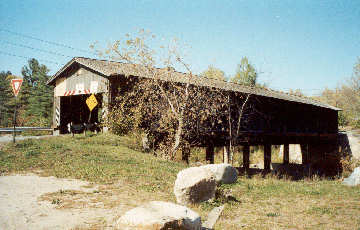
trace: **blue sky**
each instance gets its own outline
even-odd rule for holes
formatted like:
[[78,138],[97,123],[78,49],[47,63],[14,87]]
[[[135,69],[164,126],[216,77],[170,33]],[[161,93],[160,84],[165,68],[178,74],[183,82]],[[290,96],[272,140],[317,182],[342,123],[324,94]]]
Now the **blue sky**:
[[[1,0],[0,5],[0,71],[7,70],[21,76],[21,67],[27,64],[25,57],[33,57],[48,62],[42,62],[50,68],[52,74],[71,58],[37,51],[13,45],[25,45],[62,54],[68,56],[93,56],[78,49],[91,51],[88,46],[96,41],[106,44],[120,38],[127,33],[133,33],[142,28],[150,30],[159,37],[171,38],[176,37],[191,47],[187,59],[191,64],[194,71],[198,73],[206,69],[211,64],[221,69],[229,76],[235,73],[236,67],[242,57],[246,55],[260,73],[260,81],[266,83],[272,88],[278,90],[301,89],[306,95],[317,95],[324,87],[333,88],[339,83],[351,76],[353,66],[360,55],[360,1],[312,1],[305,0],[259,1],[255,0],[241,1],[184,1],[144,1],[39,1],[23,1]],[[75,47],[75,50],[57,46],[13,34],[6,31],[14,32]],[[9,56],[5,54],[17,55],[22,57]]]

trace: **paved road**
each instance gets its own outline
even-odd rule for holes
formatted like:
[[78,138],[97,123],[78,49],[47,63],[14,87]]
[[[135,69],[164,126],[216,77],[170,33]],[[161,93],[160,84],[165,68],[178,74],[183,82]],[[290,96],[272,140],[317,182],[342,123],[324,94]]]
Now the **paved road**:
[[348,138],[352,153],[353,157],[357,159],[360,159],[360,137],[359,130],[353,130],[351,131],[347,131]]
[[[34,139],[39,139],[48,137],[52,137],[53,135],[34,136],[24,136],[18,135],[20,136],[16,136],[16,140]],[[10,134],[6,135],[4,135],[0,136],[0,143],[3,143],[12,142],[13,138],[14,137]]]

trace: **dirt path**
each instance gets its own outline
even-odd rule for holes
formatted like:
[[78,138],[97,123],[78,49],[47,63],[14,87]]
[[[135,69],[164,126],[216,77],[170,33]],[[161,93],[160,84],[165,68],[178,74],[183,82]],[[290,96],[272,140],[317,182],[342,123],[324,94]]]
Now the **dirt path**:
[[124,205],[119,205],[109,208],[104,206],[93,194],[99,194],[98,187],[83,181],[70,179],[60,179],[53,177],[41,177],[34,174],[21,175],[0,176],[0,229],[65,229],[86,229],[91,228],[102,222],[101,229],[113,229],[112,224],[116,218],[124,212],[128,207]]

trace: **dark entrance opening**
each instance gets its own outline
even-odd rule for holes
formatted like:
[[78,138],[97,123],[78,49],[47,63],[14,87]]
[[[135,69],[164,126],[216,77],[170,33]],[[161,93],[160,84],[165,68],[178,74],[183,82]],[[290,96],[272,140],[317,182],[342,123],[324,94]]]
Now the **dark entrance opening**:
[[92,124],[99,123],[99,110],[102,106],[102,94],[95,94],[95,96],[99,104],[93,109],[91,113],[91,118],[90,115],[90,111],[86,103],[86,99],[91,95],[85,94],[86,95],[81,95],[65,96],[60,98],[60,103],[61,110],[60,118],[61,116],[60,123],[60,133],[62,134],[69,133],[69,128],[68,124],[78,125],[83,124]]

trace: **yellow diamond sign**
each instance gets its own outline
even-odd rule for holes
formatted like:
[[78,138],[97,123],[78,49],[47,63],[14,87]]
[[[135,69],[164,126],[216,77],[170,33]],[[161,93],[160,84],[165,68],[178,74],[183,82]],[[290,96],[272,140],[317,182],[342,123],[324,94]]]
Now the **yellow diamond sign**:
[[91,111],[96,107],[98,103],[95,96],[94,95],[93,93],[92,95],[87,98],[86,103],[89,108],[90,112]]

